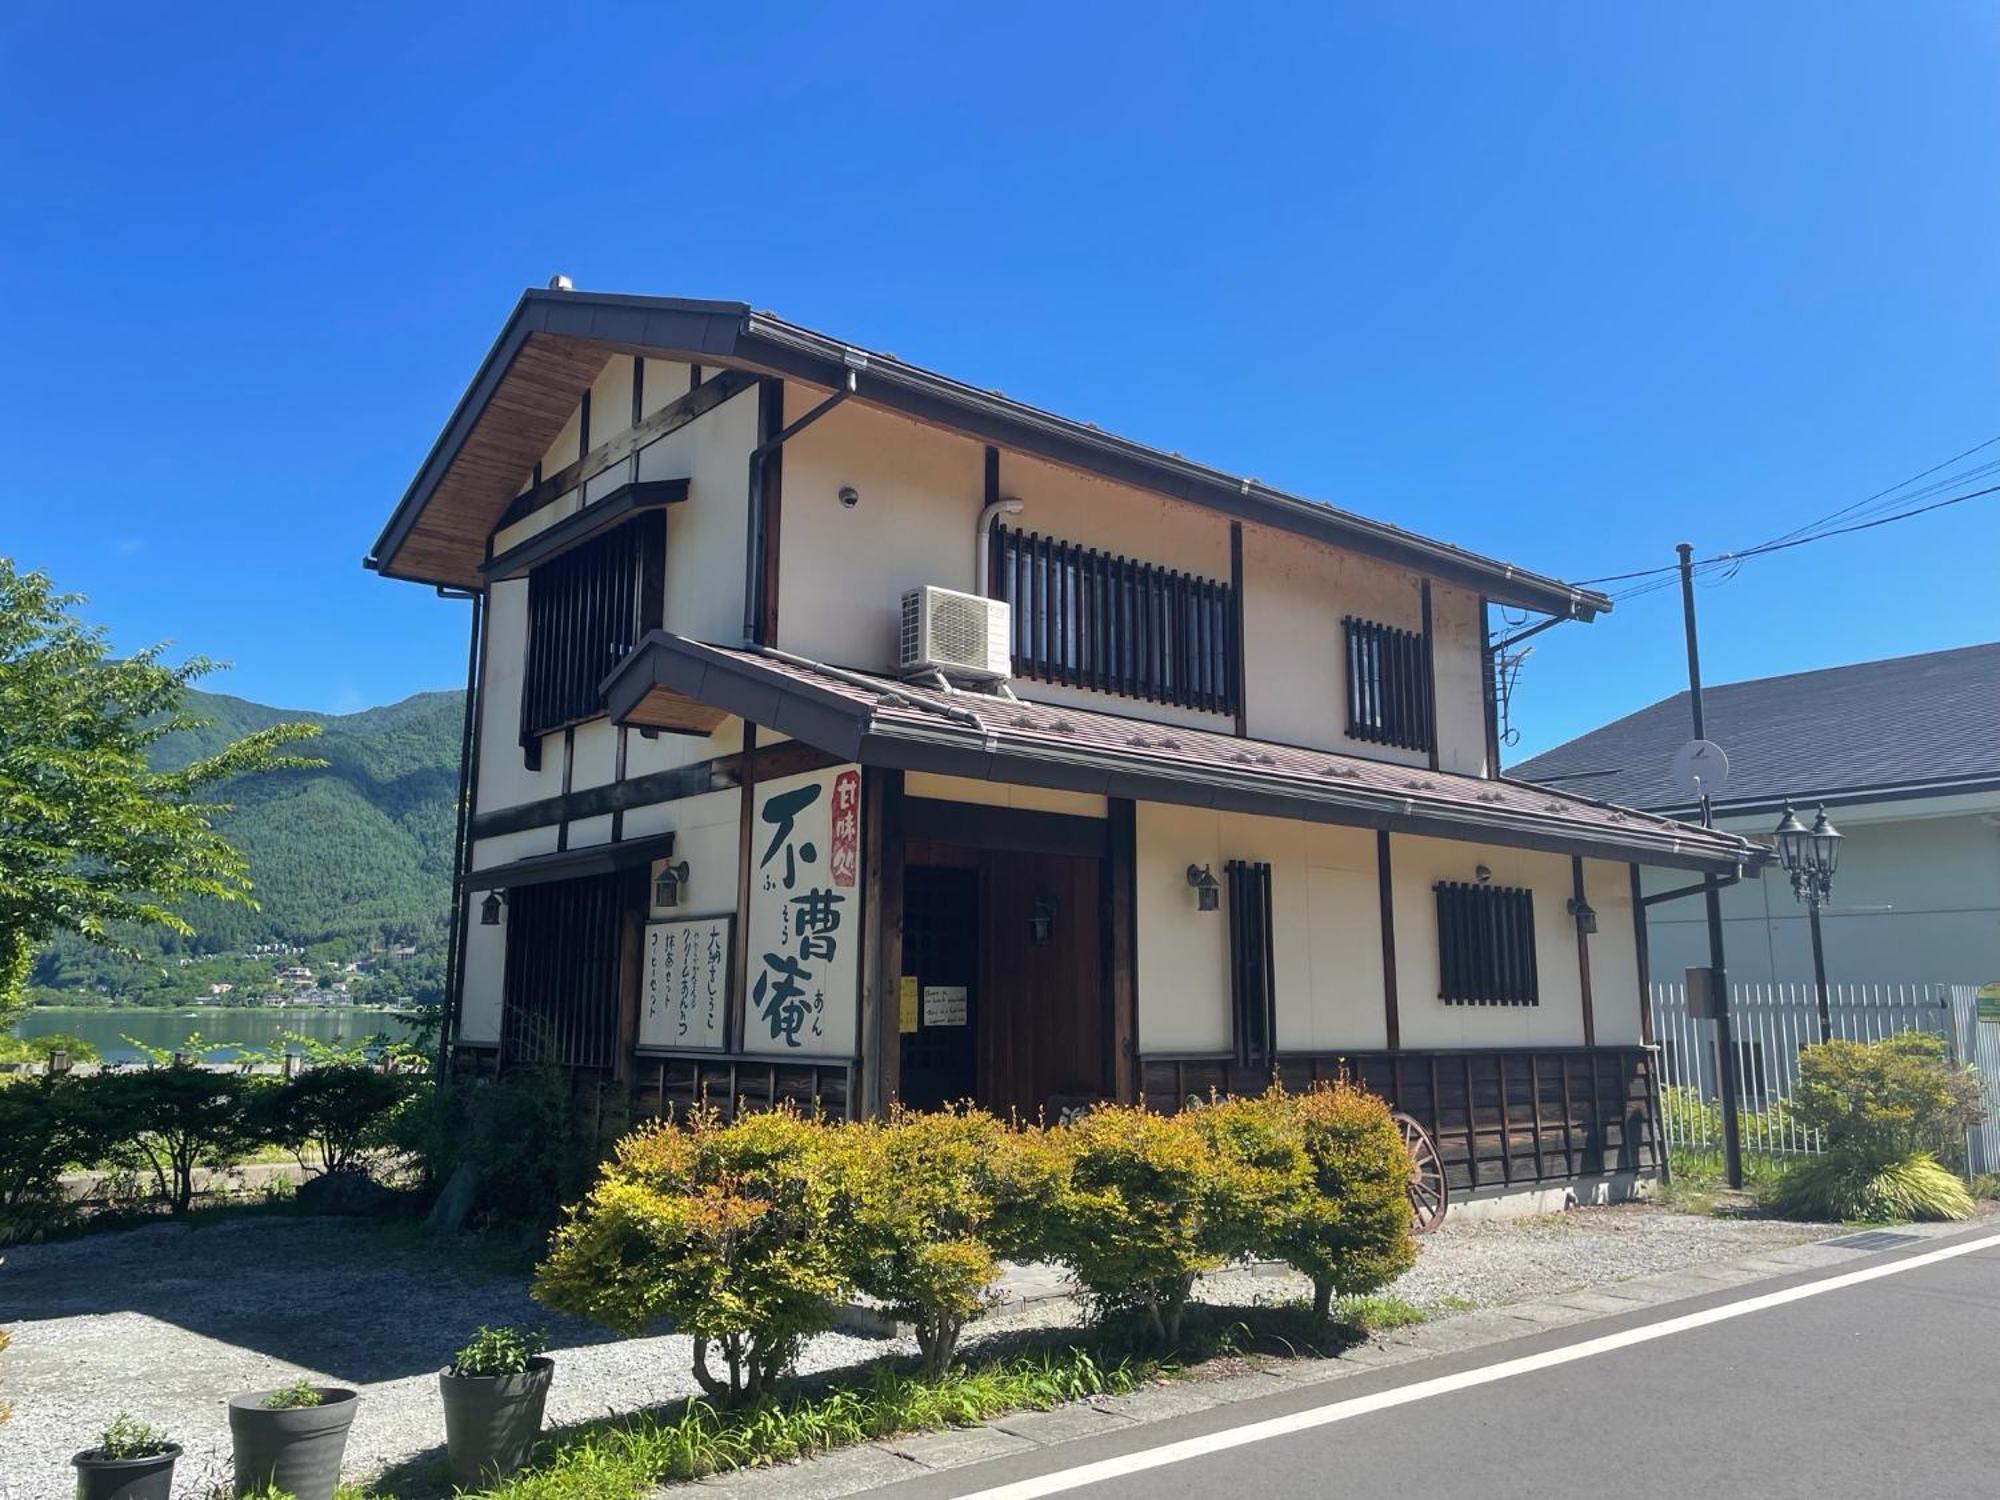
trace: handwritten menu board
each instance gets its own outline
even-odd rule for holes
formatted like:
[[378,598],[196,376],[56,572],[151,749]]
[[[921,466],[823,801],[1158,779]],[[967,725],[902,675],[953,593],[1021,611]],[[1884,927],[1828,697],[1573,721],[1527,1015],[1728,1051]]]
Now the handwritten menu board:
[[638,1043],[641,1048],[721,1048],[725,1047],[732,916],[723,915],[648,923],[646,928]]

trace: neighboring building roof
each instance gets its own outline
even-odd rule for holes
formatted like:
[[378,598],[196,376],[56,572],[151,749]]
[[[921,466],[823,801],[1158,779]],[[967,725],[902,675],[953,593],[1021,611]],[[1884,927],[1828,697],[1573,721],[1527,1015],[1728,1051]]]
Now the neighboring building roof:
[[834,668],[768,649],[718,647],[656,630],[605,682],[612,719],[622,724],[704,733],[727,715],[740,716],[847,760],[989,780],[1332,823],[1722,873],[1767,862],[1769,852],[1749,839],[1610,805],[1585,795],[1250,739],[1088,710],[936,688]]
[[[1716,806],[1752,811],[1790,801],[1844,803],[2000,787],[2000,642],[1704,688],[1705,737],[1722,747],[1730,762],[1728,787]],[[1692,811],[1692,802],[1670,775],[1671,756],[1692,737],[1688,693],[1682,692],[1509,768],[1510,777],[1577,790],[1653,811]]]
[[[853,382],[854,398],[1000,446],[1202,505],[1239,519],[1311,536],[1478,590],[1496,601],[1585,621],[1612,606],[1606,596],[1154,449],[784,321],[742,303],[535,290],[524,294],[375,545],[368,564],[386,575],[476,589],[487,536],[610,355],[621,353],[734,365],[835,390]],[[490,406],[503,418],[488,426],[483,419]]]

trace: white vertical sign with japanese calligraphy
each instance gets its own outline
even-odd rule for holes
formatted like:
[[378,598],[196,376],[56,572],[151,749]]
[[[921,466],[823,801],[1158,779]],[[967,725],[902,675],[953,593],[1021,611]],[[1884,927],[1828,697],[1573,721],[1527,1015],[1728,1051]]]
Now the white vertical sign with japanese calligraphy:
[[646,927],[637,1045],[641,1048],[721,1048],[725,1046],[732,917],[723,915],[649,923]]
[[860,953],[862,925],[860,874],[860,771],[851,765],[758,783],[751,837],[751,888],[748,921],[748,972],[743,1043],[745,1050],[846,1058],[854,1056],[857,1039]]

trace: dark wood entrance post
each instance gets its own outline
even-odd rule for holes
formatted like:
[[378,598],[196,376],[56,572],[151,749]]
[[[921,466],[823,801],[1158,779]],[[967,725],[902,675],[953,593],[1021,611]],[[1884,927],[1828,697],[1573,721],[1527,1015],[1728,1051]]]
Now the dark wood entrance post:
[[867,766],[863,772],[863,878],[865,930],[860,1028],[861,1080],[858,1114],[864,1117],[884,1116],[897,1095],[900,1058],[899,997],[902,966],[905,845],[903,809],[904,773],[900,770]]
[[1114,1095],[1119,1103],[1135,1104],[1139,1096],[1137,1016],[1136,939],[1136,803],[1130,799],[1114,798],[1108,804],[1105,910],[1108,929],[1103,942],[1111,1001]]

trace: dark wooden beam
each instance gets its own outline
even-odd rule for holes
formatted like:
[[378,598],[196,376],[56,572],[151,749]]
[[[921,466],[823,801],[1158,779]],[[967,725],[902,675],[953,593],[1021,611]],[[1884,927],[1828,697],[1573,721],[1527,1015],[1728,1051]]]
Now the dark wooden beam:
[[876,1119],[886,1114],[897,1096],[900,1080],[900,989],[903,943],[903,900],[906,840],[903,829],[903,772],[869,767],[863,781],[864,860],[863,872],[867,943],[863,971],[860,1113]]
[[1377,830],[1378,905],[1383,971],[1384,1012],[1387,1048],[1393,1052],[1400,1048],[1399,996],[1394,918],[1394,900],[1390,833],[1386,830]]
[[1122,1104],[1136,1103],[1139,1096],[1138,1050],[1139,1046],[1136,956],[1136,804],[1128,798],[1111,799],[1108,809],[1108,845],[1105,871],[1108,884],[1109,962],[1115,1098]]
[[1231,666],[1234,676],[1234,733],[1241,738],[1248,735],[1246,666],[1247,655],[1244,631],[1245,571],[1242,522],[1233,520],[1230,525],[1231,608],[1233,659]]
[[684,502],[688,498],[689,480],[684,478],[627,483],[491,559],[481,570],[486,583],[524,577],[534,568],[581,545],[635,516]]
[[1432,586],[1429,578],[1423,578],[1420,586],[1425,682],[1422,686],[1427,698],[1428,736],[1428,764],[1431,771],[1440,769],[1439,720],[1436,678]]
[[1642,1042],[1650,1047],[1655,1039],[1653,1007],[1650,986],[1650,963],[1648,926],[1642,890],[1641,867],[1632,863],[1629,868],[1642,1038]]
[[[1590,967],[1590,955],[1588,935],[1580,924],[1575,924],[1584,1046],[1591,1047],[1595,1045],[1594,1011]],[[1579,906],[1585,905],[1584,859],[1580,856],[1571,856],[1574,905]]]
[[[474,815],[470,825],[473,839],[487,838],[609,814],[741,785],[746,755],[732,753],[683,766]],[[842,764],[837,758],[801,741],[786,741],[750,752],[758,758],[760,779],[769,779]]]
[[697,419],[756,382],[757,377],[747,372],[726,369],[694,389],[546,478],[539,479],[527,490],[510,501],[493,529],[497,531],[508,528],[647,446]]
[[[773,447],[762,460],[759,505],[760,524],[754,529],[760,551],[758,561],[757,640],[766,645],[777,645],[778,635],[783,483],[783,447]],[[758,431],[760,444],[769,442],[784,430],[784,381],[768,378],[758,386]]]
[[909,838],[921,841],[1009,851],[1101,858],[1108,852],[1106,819],[911,796],[904,802],[904,828]]

